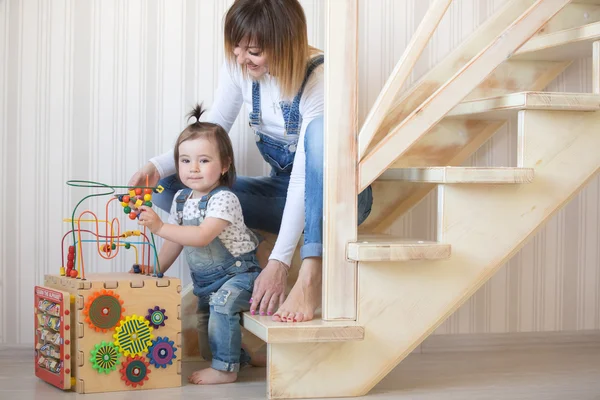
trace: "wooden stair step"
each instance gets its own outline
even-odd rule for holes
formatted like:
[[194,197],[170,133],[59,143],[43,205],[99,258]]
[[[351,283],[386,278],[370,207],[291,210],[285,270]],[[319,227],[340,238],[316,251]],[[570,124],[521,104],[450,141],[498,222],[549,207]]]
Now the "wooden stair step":
[[320,315],[316,315],[314,320],[306,322],[290,323],[277,322],[273,321],[271,316],[267,316],[251,315],[249,311],[242,314],[242,323],[245,328],[265,342],[270,343],[295,343],[318,342],[336,342],[364,340],[364,327],[353,321],[325,321],[321,319]]
[[451,256],[451,245],[436,242],[400,239],[390,235],[380,234],[359,234],[357,242],[348,243],[347,254],[348,259],[355,261],[397,261],[428,260],[445,259]]
[[521,47],[511,58],[511,60],[542,60],[551,61],[570,60],[592,56],[592,43],[600,38],[600,21],[579,27],[563,30],[548,34],[536,36],[532,38]]
[[511,116],[515,112],[521,110],[574,111],[596,111],[600,110],[600,95],[585,93],[574,93],[540,92],[528,91],[487,98],[478,99],[462,102],[447,114],[447,117],[467,117],[471,119],[505,119]]
[[534,168],[493,167],[495,168],[481,167],[417,167],[415,168],[395,168],[389,169],[379,177],[378,181],[392,180],[396,180],[419,183],[436,183],[440,184],[463,183],[502,184],[527,183],[532,182],[534,175]]

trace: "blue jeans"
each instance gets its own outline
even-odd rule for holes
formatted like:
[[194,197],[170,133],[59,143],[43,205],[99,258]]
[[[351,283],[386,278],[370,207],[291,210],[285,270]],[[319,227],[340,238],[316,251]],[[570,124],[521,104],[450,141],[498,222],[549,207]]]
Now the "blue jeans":
[[249,355],[242,349],[241,320],[241,313],[248,311],[250,306],[249,301],[251,296],[254,283],[260,272],[249,272],[239,274],[234,276],[223,284],[220,289],[209,295],[199,296],[198,309],[198,328],[199,346],[202,351],[203,359],[211,360],[211,367],[219,371],[238,372],[241,366],[248,363],[250,359]]
[[[271,176],[255,177],[238,177],[232,189],[240,201],[245,222],[249,228],[263,230],[273,233],[279,233],[289,183],[291,167],[290,162],[295,154],[289,152],[288,142],[283,142],[258,132],[260,141],[256,143],[264,158],[272,167]],[[322,257],[323,185],[324,153],[323,117],[313,120],[307,127],[304,140],[306,157],[305,188],[305,212],[304,243],[301,249],[301,258],[312,257]],[[153,196],[154,203],[163,210],[169,211],[174,194],[184,187],[175,175],[162,179],[159,183],[166,190]],[[358,226],[370,215],[373,200],[371,187],[370,186],[358,195]]]

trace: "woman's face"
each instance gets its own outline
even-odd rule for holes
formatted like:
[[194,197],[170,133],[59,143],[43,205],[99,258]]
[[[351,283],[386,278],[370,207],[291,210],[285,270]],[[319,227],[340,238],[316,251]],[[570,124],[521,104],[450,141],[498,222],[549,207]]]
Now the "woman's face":
[[234,49],[234,53],[237,59],[237,63],[242,66],[246,66],[248,72],[253,78],[258,79],[265,75],[268,71],[268,67],[267,58],[262,49],[253,42],[249,42],[248,38],[244,38]]

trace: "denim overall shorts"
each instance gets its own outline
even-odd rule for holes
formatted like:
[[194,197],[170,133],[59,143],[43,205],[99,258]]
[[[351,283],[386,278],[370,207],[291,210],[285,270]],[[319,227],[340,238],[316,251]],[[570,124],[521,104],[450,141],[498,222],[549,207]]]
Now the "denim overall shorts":
[[[241,273],[261,271],[255,251],[237,256],[233,256],[217,236],[209,245],[202,247],[184,246],[184,251],[189,267],[193,284],[193,293],[200,298],[207,298],[214,292],[218,291],[221,286],[234,276]],[[229,189],[221,186],[214,189],[208,194],[202,197],[199,202],[200,217],[191,219],[183,219],[183,212],[184,206],[191,193],[191,189],[183,189],[176,199],[176,205],[178,224],[186,226],[199,226],[204,219],[208,203],[211,197],[217,193]]]

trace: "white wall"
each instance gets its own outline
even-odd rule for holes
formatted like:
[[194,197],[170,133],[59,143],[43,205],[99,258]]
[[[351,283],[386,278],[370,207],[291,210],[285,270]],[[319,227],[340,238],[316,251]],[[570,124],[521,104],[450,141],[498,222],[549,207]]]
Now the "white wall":
[[[65,182],[73,178],[124,186],[132,173],[151,156],[169,149],[185,123],[184,115],[197,100],[211,104],[222,58],[222,17],[232,0],[0,0],[0,130],[1,134],[0,207],[0,344],[32,343],[32,289],[48,273],[57,273],[61,263],[60,241],[71,225],[62,222],[87,190],[68,187]],[[517,331],[600,329],[600,307],[597,299],[600,291],[599,218],[599,179],[595,180],[463,307],[442,326],[436,333],[512,332]],[[362,121],[429,5],[426,0],[361,0],[360,113]],[[505,1],[499,0],[455,0],[418,64],[413,81],[438,62]],[[259,175],[267,171],[256,150],[243,110],[231,133],[240,174]],[[470,163],[481,165],[506,165],[513,162],[517,121],[512,121],[475,155]],[[429,198],[390,230],[395,233],[421,237],[432,236],[435,210],[433,198]],[[552,90],[589,91],[591,87],[591,60],[577,61],[551,85]],[[323,12],[321,0],[302,0],[308,19],[310,44],[323,48]],[[125,271],[134,262],[131,253],[112,262],[102,261],[88,244],[86,271]],[[101,212],[104,200],[85,203],[88,209]],[[185,266],[180,262],[173,271],[187,281]],[[127,221],[126,229],[135,229],[135,223]]]

